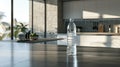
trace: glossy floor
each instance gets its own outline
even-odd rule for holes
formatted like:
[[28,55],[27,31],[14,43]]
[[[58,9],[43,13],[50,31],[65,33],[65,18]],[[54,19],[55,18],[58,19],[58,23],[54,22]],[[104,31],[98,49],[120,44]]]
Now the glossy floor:
[[62,45],[50,44],[46,44],[34,43],[36,44],[30,43],[20,43],[9,41],[1,41],[0,44],[0,67],[120,67],[120,49],[116,48],[106,48],[90,47],[82,47],[78,46],[77,49],[77,56],[67,56],[66,53],[66,46]]

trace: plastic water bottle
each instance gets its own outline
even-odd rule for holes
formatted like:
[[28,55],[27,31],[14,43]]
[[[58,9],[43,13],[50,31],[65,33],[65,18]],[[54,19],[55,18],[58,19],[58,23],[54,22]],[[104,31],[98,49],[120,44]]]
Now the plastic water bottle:
[[76,55],[77,50],[76,47],[76,26],[73,20],[72,19],[68,20],[70,21],[67,27],[67,55]]

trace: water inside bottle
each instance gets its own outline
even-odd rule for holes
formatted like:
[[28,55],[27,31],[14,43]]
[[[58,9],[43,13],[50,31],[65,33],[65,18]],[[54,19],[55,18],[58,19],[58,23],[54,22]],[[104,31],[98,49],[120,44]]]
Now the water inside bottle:
[[75,42],[76,38],[76,25],[72,22],[71,21],[68,25],[67,30],[67,54],[70,55],[76,55],[76,40]]

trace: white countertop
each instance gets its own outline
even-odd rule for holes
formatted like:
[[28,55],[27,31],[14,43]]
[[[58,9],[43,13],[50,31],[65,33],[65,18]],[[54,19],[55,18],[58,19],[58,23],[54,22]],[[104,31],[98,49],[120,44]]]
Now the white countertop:
[[120,33],[115,33],[103,32],[80,32],[76,34],[81,35],[120,35]]

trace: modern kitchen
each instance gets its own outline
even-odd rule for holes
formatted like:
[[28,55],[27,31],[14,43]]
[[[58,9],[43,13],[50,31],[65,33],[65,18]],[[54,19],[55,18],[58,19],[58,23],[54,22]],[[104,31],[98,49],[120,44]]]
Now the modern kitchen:
[[78,37],[78,45],[83,46],[101,47],[107,47],[120,48],[120,41],[119,43],[120,37],[120,12],[119,14],[120,8],[118,6],[120,1],[118,0],[79,0],[75,1],[72,0],[68,1],[64,1],[63,4],[63,19],[65,26],[66,31],[65,29],[66,32],[67,30],[67,26],[69,22],[70,19],[73,19],[74,23],[76,24]]
[[[120,0],[26,0],[29,4],[29,22],[33,33],[36,33],[30,37],[26,39],[20,40],[15,40],[14,36],[12,35],[10,40],[1,40],[0,43],[0,67],[120,67],[120,7],[119,9],[120,4]],[[11,21],[11,35],[16,30],[13,29],[14,28],[13,21],[14,12],[13,8],[17,6],[14,5],[15,1],[19,3],[21,3],[18,1],[22,1],[22,5],[25,4],[25,0],[13,0],[9,0],[11,4],[10,8],[11,10]],[[4,0],[2,1],[7,1],[2,4],[7,5],[6,3],[8,1]],[[21,15],[20,16],[24,17],[24,14],[20,13]],[[72,22],[71,26],[70,27],[69,23]],[[34,40],[34,36],[38,36]],[[24,23],[23,22],[22,27],[24,27]],[[20,5],[16,4],[19,6],[22,6]],[[17,8],[20,9],[19,7]],[[26,10],[21,10],[24,11]]]
[[[118,7],[119,3],[119,0],[101,0],[103,1],[97,0],[81,0],[79,1],[69,1],[63,2],[63,18],[65,23],[69,21],[68,20],[71,18],[75,20],[74,21],[76,24],[78,29],[79,29],[81,30],[77,32],[105,32],[118,33],[118,29],[120,24],[120,13],[119,15],[120,8]],[[111,28],[111,30],[108,29]]]

